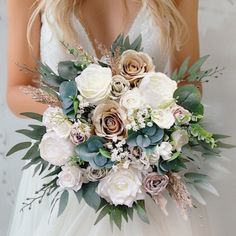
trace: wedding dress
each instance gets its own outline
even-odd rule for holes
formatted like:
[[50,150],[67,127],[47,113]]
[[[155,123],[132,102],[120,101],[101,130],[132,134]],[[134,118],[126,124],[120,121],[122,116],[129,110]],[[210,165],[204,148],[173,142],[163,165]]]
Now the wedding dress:
[[[128,236],[132,235],[139,236],[211,236],[207,222],[207,216],[205,208],[193,209],[188,221],[183,219],[179,210],[172,201],[168,201],[167,209],[170,216],[165,216],[157,205],[149,198],[146,203],[147,213],[150,220],[150,224],[145,224],[135,215],[134,220],[127,223],[124,221],[120,232],[116,227],[112,232],[108,217],[106,217],[94,227],[94,223],[97,217],[94,211],[83,200],[79,205],[73,194],[70,194],[70,200],[64,213],[58,219],[56,215],[56,208],[49,221],[50,203],[50,198],[46,198],[42,203],[35,206],[31,210],[25,209],[23,213],[20,212],[22,202],[28,197],[33,196],[35,192],[39,189],[43,182],[38,176],[32,177],[33,173],[33,169],[27,169],[23,174],[20,186],[15,210],[9,235],[12,236],[104,236]],[[162,58],[161,51],[158,41],[160,37],[160,32],[155,22],[149,9],[144,5],[136,17],[129,31],[130,40],[134,40],[141,32],[143,43],[142,45],[145,52],[152,56],[157,70],[165,72],[167,71],[168,58]],[[71,59],[70,55],[66,54],[65,49],[61,45],[56,36],[52,31],[44,16],[42,16],[41,41],[41,60],[46,63],[56,71],[57,63],[64,60]],[[95,51],[86,31],[78,19],[74,19],[75,26],[79,35],[80,45],[91,55],[96,56]]]

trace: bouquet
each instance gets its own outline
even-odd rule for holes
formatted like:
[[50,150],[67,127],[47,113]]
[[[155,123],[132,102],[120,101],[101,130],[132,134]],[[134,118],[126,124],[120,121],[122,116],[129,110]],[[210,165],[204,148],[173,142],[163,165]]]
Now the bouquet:
[[211,77],[217,77],[222,70],[218,68],[206,70],[200,69],[209,56],[201,57],[196,63],[189,67],[189,58],[185,60],[181,67],[169,77],[165,74],[156,71],[150,56],[142,51],[140,36],[131,44],[129,38],[120,35],[112,45],[111,50],[101,49],[103,57],[99,60],[89,55],[81,48],[75,49],[67,47],[68,52],[74,56],[74,60],[59,62],[57,74],[47,65],[39,61],[39,72],[41,76],[39,88],[29,87],[22,87],[23,92],[30,95],[39,102],[50,105],[43,115],[28,112],[21,114],[41,123],[29,125],[30,129],[24,129],[15,131],[26,136],[32,140],[15,145],[8,153],[7,156],[24,149],[29,149],[22,159],[28,161],[23,169],[35,166],[34,175],[41,175],[46,181],[42,188],[37,191],[35,197],[28,198],[23,204],[23,208],[31,208],[35,202],[41,202],[48,194],[53,196],[51,205],[52,209],[59,203],[58,216],[62,214],[67,205],[70,191],[74,192],[79,204],[82,199],[97,212],[98,216],[96,223],[108,214],[110,221],[120,228],[123,220],[132,219],[135,211],[144,222],[149,222],[145,207],[145,199],[150,196],[164,213],[169,214],[166,210],[167,198],[167,192],[180,209],[184,216],[188,215],[189,209],[193,207],[192,197],[202,202],[199,187],[217,195],[215,188],[209,183],[207,175],[199,170],[198,161],[220,156],[221,148],[229,148],[234,147],[219,141],[228,136],[210,133],[203,127],[204,107],[201,101],[201,94],[195,82],[207,81]]

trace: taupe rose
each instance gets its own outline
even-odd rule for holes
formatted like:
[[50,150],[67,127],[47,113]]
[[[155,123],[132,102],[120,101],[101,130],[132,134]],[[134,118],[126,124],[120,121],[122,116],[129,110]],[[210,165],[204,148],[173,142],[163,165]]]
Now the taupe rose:
[[150,194],[151,196],[155,196],[161,193],[167,186],[169,182],[169,177],[166,175],[160,175],[154,172],[147,174],[143,181],[143,186],[146,192]]
[[129,90],[130,85],[128,81],[122,76],[120,75],[116,75],[112,77],[111,93],[110,98],[116,100],[118,99]]
[[137,86],[142,78],[149,72],[153,72],[155,68],[152,61],[151,57],[147,54],[142,52],[137,52],[133,50],[126,50],[121,56],[119,67],[119,72],[123,77],[124,75],[125,79],[129,81],[131,85],[136,86]]
[[121,139],[126,136],[126,128],[125,130],[126,123],[126,119],[127,119],[125,111],[121,108],[117,102],[113,101],[107,101],[101,104],[100,104],[95,108],[92,120],[95,127],[95,131],[96,135],[110,139],[116,138]]

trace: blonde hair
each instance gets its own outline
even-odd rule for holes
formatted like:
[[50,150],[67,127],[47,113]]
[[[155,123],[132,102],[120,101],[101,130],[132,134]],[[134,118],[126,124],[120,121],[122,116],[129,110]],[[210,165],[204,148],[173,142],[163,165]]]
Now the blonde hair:
[[[164,46],[166,53],[174,50],[179,50],[184,45],[187,40],[188,36],[188,32],[186,23],[181,15],[178,10],[173,0],[137,0],[142,2],[142,4],[147,4],[151,10],[155,18],[156,22],[160,28],[161,34],[161,45]],[[73,15],[77,9],[81,9],[84,0],[37,0],[34,5],[35,8],[32,14],[28,23],[27,38],[30,45],[30,40],[31,30],[33,26],[35,20],[38,15],[43,12],[46,16],[50,23],[49,16],[52,14],[57,24],[60,28],[61,32],[63,32],[62,40],[67,43],[71,43],[78,42],[77,34],[73,26],[71,19],[71,15]],[[123,0],[124,6],[127,12],[127,0]]]

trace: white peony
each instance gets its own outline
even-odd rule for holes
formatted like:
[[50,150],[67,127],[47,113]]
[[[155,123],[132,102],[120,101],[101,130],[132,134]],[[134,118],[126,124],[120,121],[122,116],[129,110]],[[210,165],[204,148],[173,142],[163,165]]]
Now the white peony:
[[63,137],[65,138],[69,136],[72,124],[71,123],[63,113],[62,109],[58,107],[50,107],[46,109],[46,110],[43,114],[43,118],[42,122],[45,127],[46,125],[47,131],[54,131],[56,132],[58,136]]
[[138,88],[134,88],[134,89],[128,91],[121,97],[120,101],[120,105],[128,110],[138,109],[143,107],[144,103],[144,102],[141,95],[140,90]]
[[113,171],[109,173],[106,177],[101,180],[98,186],[97,193],[103,198],[107,201],[115,205],[125,205],[129,207],[132,207],[133,203],[138,200],[144,199],[144,195],[141,189],[142,185],[142,182],[140,174],[137,170],[131,168],[127,169],[122,168],[118,168],[115,172],[113,169]]
[[48,162],[53,165],[60,166],[64,165],[67,161],[74,153],[74,147],[72,143],[67,139],[59,137],[56,132],[52,131],[47,133],[43,136],[43,137],[40,144],[39,143],[40,155],[41,157]]
[[155,153],[159,154],[162,158],[163,160],[167,160],[171,159],[172,153],[172,149],[173,149],[172,145],[168,142],[162,142],[159,147],[159,145],[158,145],[155,150]]
[[142,94],[147,104],[148,104],[154,108],[158,108],[159,106],[172,100],[173,98],[174,93],[177,88],[177,84],[176,82],[172,80],[164,74],[159,72],[158,73],[152,72],[150,72],[142,79],[139,87]]
[[173,143],[174,149],[175,149],[179,152],[180,152],[183,146],[189,143],[189,136],[187,131],[185,130],[180,129],[175,131],[171,134],[172,141],[173,139]]
[[71,166],[67,165],[62,167],[62,170],[58,175],[57,185],[61,187],[62,189],[78,191],[81,189],[83,182],[83,172],[81,168],[75,166]]
[[158,110],[153,110],[151,113],[151,118],[153,122],[157,124],[160,128],[165,129],[169,129],[174,125],[175,121],[174,115],[170,109],[156,109]]
[[80,93],[85,99],[87,101],[90,103],[95,104],[103,100],[109,96],[111,90],[112,76],[112,72],[110,68],[106,68],[96,64],[90,64],[75,80],[77,84],[77,87]]

